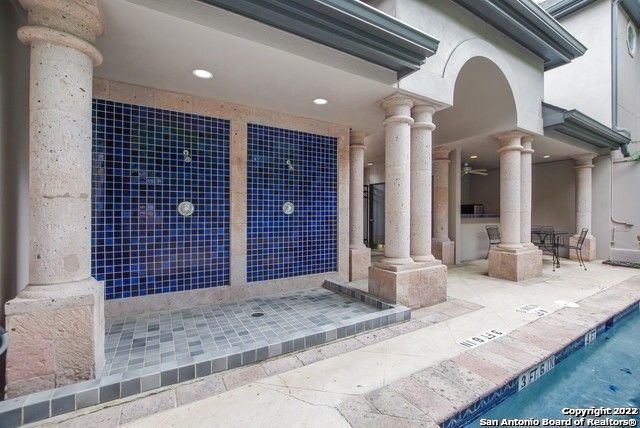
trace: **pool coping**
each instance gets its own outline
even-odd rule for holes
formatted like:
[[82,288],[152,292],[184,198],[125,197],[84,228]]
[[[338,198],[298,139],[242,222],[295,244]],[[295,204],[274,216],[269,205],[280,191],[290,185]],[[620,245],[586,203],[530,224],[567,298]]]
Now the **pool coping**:
[[[538,359],[537,363],[520,370],[496,388],[488,389],[475,400],[454,413],[434,421],[443,428],[451,428],[465,426],[539,379],[572,354],[588,346],[599,335],[630,315],[640,311],[640,276],[636,276],[579,301],[579,307],[575,308],[566,307],[551,313],[505,335],[504,337],[513,337],[514,332],[530,332],[535,330],[537,324],[544,323],[546,319],[564,318],[567,323],[576,333],[566,336],[558,350]],[[603,307],[600,300],[611,293],[616,305],[615,309]],[[584,319],[596,318],[600,319],[589,327],[585,326]],[[632,286],[625,292],[619,293],[621,288],[628,283],[635,283],[636,291]],[[635,294],[631,299],[624,302],[624,298]],[[533,375],[535,380],[529,381]],[[543,372],[539,374],[542,366]]]
[[212,358],[205,356],[194,357],[194,361],[187,364],[179,365],[175,362],[164,363],[157,366],[132,370],[70,385],[25,395],[0,402],[0,428],[15,427],[44,420],[51,417],[58,416],[88,407],[113,401],[156,389],[267,360],[273,358],[311,348],[382,327],[409,320],[411,316],[411,310],[401,305],[390,304],[351,287],[327,280],[323,283],[323,288],[346,296],[378,309],[379,311],[320,327],[294,333],[290,337],[231,348],[226,354]]

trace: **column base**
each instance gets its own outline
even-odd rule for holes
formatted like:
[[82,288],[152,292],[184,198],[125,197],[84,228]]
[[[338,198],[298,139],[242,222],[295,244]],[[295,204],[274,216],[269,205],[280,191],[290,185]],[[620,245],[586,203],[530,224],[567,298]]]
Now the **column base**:
[[432,253],[436,259],[441,260],[444,265],[450,266],[455,264],[455,245],[453,241],[449,240],[443,241],[436,239],[432,239]]
[[489,266],[488,273],[490,277],[505,279],[513,281],[521,281],[532,278],[538,277],[542,275],[542,251],[535,247],[524,247],[520,249],[512,250],[506,250],[499,247],[489,251]]
[[369,270],[369,292],[378,297],[391,302],[401,304],[410,308],[417,308],[434,305],[445,301],[447,294],[447,267],[436,260],[434,263],[416,263],[408,265],[392,266],[381,263],[375,263]]
[[[596,259],[596,238],[593,236],[587,236],[583,244],[582,249],[582,256],[584,261],[591,261]],[[580,235],[575,235],[571,236],[569,242],[570,246],[576,246]],[[578,260],[577,255],[575,250],[571,249],[569,254],[570,260]]]
[[360,280],[368,278],[368,270],[371,264],[371,249],[363,246],[362,248],[350,249],[349,252],[350,261],[349,280],[354,281]]
[[84,280],[65,284],[43,285],[29,285],[14,299],[5,304],[6,324],[10,340],[6,358],[6,380],[5,395],[9,398],[91,379],[99,375],[104,363],[104,336],[105,332],[103,283],[91,278]]

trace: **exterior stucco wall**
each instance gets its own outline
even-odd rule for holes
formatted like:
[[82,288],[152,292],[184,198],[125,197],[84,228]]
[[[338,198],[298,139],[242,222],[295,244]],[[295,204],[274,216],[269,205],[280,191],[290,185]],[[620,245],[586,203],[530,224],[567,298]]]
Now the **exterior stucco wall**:
[[441,41],[437,53],[429,58],[420,70],[403,79],[398,83],[401,89],[419,94],[449,105],[453,104],[453,96],[456,79],[460,70],[469,59],[476,57],[484,57],[496,64],[508,81],[515,100],[517,115],[517,127],[535,133],[542,133],[541,103],[544,91],[543,74],[543,61],[525,48],[512,40],[486,22],[456,4],[439,0],[405,0],[396,3],[396,16],[401,20],[434,36]]
[[[627,29],[630,19],[626,12],[621,8],[619,9],[618,42],[618,125],[630,131],[632,140],[640,140],[640,42],[636,40],[636,50],[633,56],[630,55],[627,47]],[[636,32],[640,38],[640,30],[636,26]],[[640,175],[636,178],[640,179]]]
[[544,98],[546,102],[568,109],[577,109],[589,116],[607,125],[611,125],[611,6],[609,0],[599,0],[579,11],[560,20],[562,25],[583,44],[587,47],[586,53],[570,63],[545,72],[544,81]]
[[[107,318],[131,314],[195,306],[204,301],[210,302],[236,300],[258,296],[288,292],[294,290],[320,286],[325,279],[345,280],[348,276],[349,202],[349,127],[250,107],[220,102],[212,99],[171,92],[96,78],[94,82],[94,97],[103,99],[214,117],[231,120],[230,165],[231,226],[230,243],[231,251],[230,286],[130,298],[105,302],[105,313]],[[248,283],[246,275],[247,257],[247,122],[336,137],[338,142],[338,272],[311,275]]]
[[16,34],[18,27],[26,23],[26,16],[16,2],[4,1],[0,3],[0,184],[0,269],[0,324],[4,324],[4,303],[14,297],[28,283],[28,232],[29,228],[28,201],[28,149],[29,137],[28,120],[29,48],[18,41]]

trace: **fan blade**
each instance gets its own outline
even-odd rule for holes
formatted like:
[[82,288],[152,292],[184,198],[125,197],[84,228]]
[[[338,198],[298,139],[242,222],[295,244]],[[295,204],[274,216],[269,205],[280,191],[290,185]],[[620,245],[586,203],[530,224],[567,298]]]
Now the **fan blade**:
[[488,176],[488,174],[487,172],[483,172],[478,170],[473,170],[469,172],[471,174],[483,176]]

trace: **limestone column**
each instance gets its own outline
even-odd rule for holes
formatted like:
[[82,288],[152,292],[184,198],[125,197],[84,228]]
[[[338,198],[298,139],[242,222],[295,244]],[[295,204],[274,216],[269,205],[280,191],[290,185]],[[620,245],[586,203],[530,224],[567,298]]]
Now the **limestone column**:
[[521,221],[521,229],[520,233],[521,239],[521,243],[526,247],[532,247],[531,236],[531,211],[532,189],[532,155],[535,151],[532,149],[533,137],[525,136],[521,140],[523,148],[521,152],[521,182],[520,186],[521,194],[520,209]]
[[30,138],[29,142],[30,246],[29,283],[16,299],[7,302],[5,310],[11,342],[7,356],[7,396],[13,396],[93,378],[103,366],[104,318],[103,286],[91,277],[91,159],[92,135],[91,112],[93,67],[101,63],[102,57],[94,46],[96,36],[102,33],[103,25],[95,0],[20,0],[21,5],[28,11],[28,24],[18,30],[18,39],[31,46],[30,75]]
[[384,262],[391,265],[401,265],[414,262],[410,256],[410,161],[411,135],[411,126],[414,122],[410,114],[413,101],[408,97],[399,94],[386,99],[383,104],[386,114],[386,118],[384,122],[385,134],[385,241]]
[[542,272],[542,252],[534,246],[524,247],[521,242],[521,231],[523,227],[521,223],[521,153],[523,149],[521,143],[522,133],[515,131],[499,134],[497,137],[500,142],[500,147],[498,151],[500,158],[500,223],[501,243],[489,252],[489,276],[517,281],[539,276]]
[[410,249],[412,259],[416,262],[436,262],[431,252],[432,202],[432,132],[436,127],[431,121],[436,108],[427,104],[418,104],[413,107],[412,112],[414,122],[411,128],[411,145],[410,178],[411,195],[410,208]]
[[[425,152],[426,141],[424,134],[414,134],[414,143],[424,145],[412,163],[411,150],[412,146],[411,125],[415,124],[410,114],[414,102],[403,94],[394,94],[381,102],[387,116],[384,122],[385,131],[385,257],[369,269],[369,292],[386,300],[414,308],[432,305],[446,300],[446,266],[439,263],[415,263],[411,257],[411,236],[422,236],[422,240],[414,249],[420,253],[418,259],[427,259],[429,250],[424,247],[424,236],[426,236],[425,220],[419,223],[422,227],[412,231],[411,222],[412,208],[423,207],[426,211],[426,189],[420,189],[420,194],[410,183],[413,175],[424,182],[427,169],[425,162],[429,157]],[[431,123],[429,111],[419,108],[420,132],[427,131]],[[419,202],[416,206],[412,201],[416,196]]]
[[363,190],[364,184],[364,157],[365,143],[364,145],[365,133],[352,130],[350,134],[350,232],[350,281],[354,281],[368,278],[368,269],[371,263],[370,249],[364,245],[364,229],[363,220],[364,212],[363,208],[364,200]]
[[449,233],[449,159],[450,149],[438,147],[433,152],[433,171],[434,193],[433,201],[434,213],[434,236],[432,240],[432,250],[435,257],[447,265],[453,265],[455,262],[454,242],[450,240]]
[[[576,231],[574,236],[570,238],[570,245],[574,246],[578,243],[578,238],[583,228],[587,228],[589,231],[582,248],[583,260],[594,260],[596,257],[596,240],[592,233],[592,178],[593,160],[597,154],[586,154],[575,158],[576,186]],[[570,251],[570,258],[577,261],[577,255],[575,251]]]
[[522,247],[520,234],[521,232],[521,159],[521,152],[523,148],[521,145],[521,135],[515,132],[513,133],[504,134],[499,137],[500,143],[500,148],[498,151],[500,159],[500,217],[501,239],[500,247],[506,249],[518,249]]

